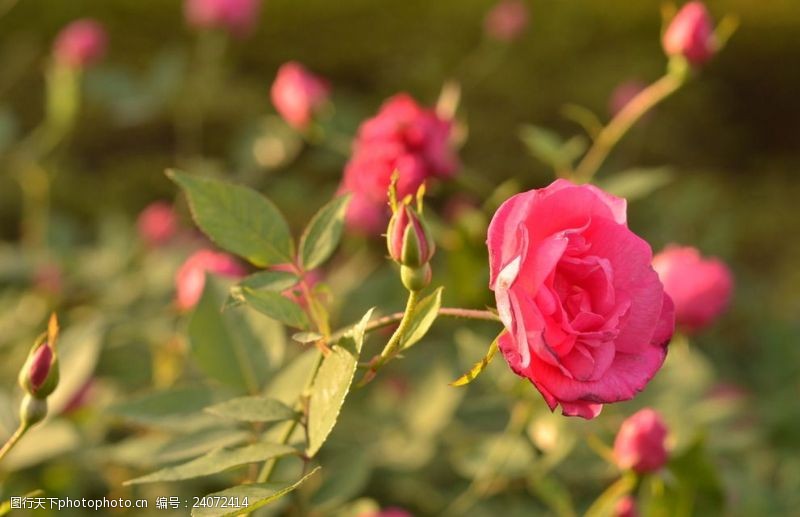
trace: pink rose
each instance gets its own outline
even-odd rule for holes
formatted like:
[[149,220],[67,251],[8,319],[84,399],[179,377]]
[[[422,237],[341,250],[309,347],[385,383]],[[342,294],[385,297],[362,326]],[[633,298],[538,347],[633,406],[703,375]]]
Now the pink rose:
[[376,512],[371,512],[362,514],[358,517],[413,517],[413,515],[407,511],[401,508],[397,507],[389,507]]
[[509,42],[520,36],[528,26],[529,16],[528,9],[523,0],[501,0],[488,12],[484,20],[484,30],[487,35],[497,40]]
[[696,248],[671,245],[654,258],[653,265],[663,284],[665,289],[675,304],[676,320],[678,325],[688,332],[695,332],[707,326],[727,308],[731,297],[733,286],[733,277],[727,266],[717,258],[704,259]]
[[206,272],[226,277],[237,278],[246,275],[246,270],[235,258],[228,254],[207,249],[202,249],[191,255],[180,268],[176,276],[177,304],[181,310],[188,310],[195,306],[203,293]]
[[665,445],[667,429],[660,415],[652,409],[646,408],[639,411],[624,421],[616,437],[614,444],[614,457],[618,466],[623,469],[632,469],[639,473],[651,472],[659,469],[666,463],[668,455]]
[[176,234],[178,225],[176,215],[171,205],[162,201],[158,201],[150,204],[141,212],[137,220],[137,227],[140,238],[150,246],[155,247],[162,245],[170,241]]
[[697,1],[686,3],[672,20],[663,35],[662,44],[666,54],[670,56],[684,56],[692,65],[701,65],[710,59],[716,51],[716,44],[713,32],[713,23],[704,3]]
[[95,63],[101,59],[105,53],[107,45],[107,34],[102,25],[93,19],[82,19],[74,21],[61,30],[55,41],[53,50],[56,60],[72,68],[80,69]]
[[639,80],[629,80],[618,85],[612,93],[609,102],[609,110],[612,116],[616,115],[635,97],[647,86]]
[[545,188],[517,194],[506,201],[494,215],[488,230],[490,286],[495,292],[499,315],[507,330],[500,339],[499,346],[509,365],[517,374],[530,380],[541,393],[552,410],[560,403],[565,415],[593,418],[599,414],[603,404],[630,399],[646,385],[663,363],[668,342],[674,330],[673,306],[650,263],[652,258],[650,246],[626,226],[626,202],[590,185],[575,185],[561,178]]
[[456,172],[457,159],[450,144],[451,122],[438,117],[433,110],[422,108],[408,94],[399,94],[386,101],[376,116],[363,122],[359,129],[351,158],[346,165],[340,192],[352,192],[353,197],[348,208],[347,221],[350,226],[366,233],[376,233],[382,230],[388,220],[387,192],[393,171],[399,170],[398,194],[401,198],[416,191],[428,178],[447,178]]
[[614,515],[616,517],[638,517],[638,513],[635,500],[632,496],[628,495],[618,501],[616,505],[615,504]]
[[310,72],[302,64],[295,62],[289,62],[282,65],[279,69],[275,80],[271,88],[271,99],[276,109],[286,122],[297,129],[305,129],[311,121],[315,113],[327,102],[330,91],[328,83]]
[[193,27],[201,29],[222,29],[236,36],[245,36],[252,32],[258,19],[260,7],[260,0],[186,0],[184,6],[185,16],[188,24]]

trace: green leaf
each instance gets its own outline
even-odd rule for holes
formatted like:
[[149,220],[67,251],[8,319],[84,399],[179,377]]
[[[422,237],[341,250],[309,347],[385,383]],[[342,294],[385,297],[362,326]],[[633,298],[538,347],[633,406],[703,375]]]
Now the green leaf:
[[221,417],[240,421],[251,422],[274,422],[295,419],[297,415],[293,410],[281,402],[277,400],[259,396],[254,396],[250,397],[242,397],[229,400],[206,408],[206,411],[213,414]]
[[537,497],[539,497],[550,509],[557,517],[573,517],[577,515],[571,500],[569,490],[559,481],[552,475],[546,476],[539,476],[529,482],[530,487]]
[[404,335],[401,342],[400,350],[404,350],[411,347],[423,338],[434,322],[438,315],[439,310],[441,306],[441,299],[443,288],[439,287],[430,295],[420,301],[413,310],[409,326]]
[[519,136],[531,154],[542,162],[551,166],[557,171],[570,169],[574,161],[586,150],[587,142],[583,136],[575,136],[565,141],[556,133],[548,129],[528,124],[521,127],[519,131]]
[[256,290],[266,290],[280,292],[292,287],[298,283],[300,279],[296,274],[287,271],[267,270],[255,273],[250,275],[238,282],[237,286],[244,287]]
[[231,295],[236,299],[242,301],[254,309],[269,317],[279,321],[289,326],[301,329],[307,328],[309,324],[308,318],[302,308],[293,301],[278,292],[270,291],[258,291],[245,287],[238,289],[231,290]]
[[585,513],[583,517],[605,517],[613,514],[613,510],[616,503],[623,497],[631,492],[636,487],[636,476],[630,472],[626,474],[606,489],[592,504]]
[[282,483],[270,483],[248,484],[242,485],[211,494],[205,497],[237,498],[241,503],[246,499],[248,503],[245,507],[233,508],[211,507],[199,507],[192,510],[192,517],[228,517],[251,512],[268,504],[293,491],[318,471],[320,467],[318,466],[295,483],[288,484]]
[[208,388],[191,388],[178,388],[170,390],[150,393],[136,397],[112,406],[108,409],[110,413],[139,424],[149,426],[157,426],[169,429],[195,429],[215,421],[210,415],[203,414],[202,410],[213,402],[213,394]]
[[266,354],[264,348],[251,328],[245,316],[241,311],[231,310],[221,311],[225,297],[225,291],[215,277],[207,276],[203,293],[191,316],[188,327],[188,335],[193,357],[204,373],[228,385],[242,393],[257,393],[268,372]]
[[338,244],[341,237],[345,211],[351,196],[347,194],[333,199],[316,213],[302,234],[299,245],[301,262],[305,270],[311,270],[325,262],[333,252]]
[[630,201],[643,198],[672,182],[674,178],[674,174],[671,168],[667,167],[657,167],[655,168],[642,168],[632,169],[615,174],[601,181],[598,181],[598,185],[605,190],[617,196],[622,197]]
[[474,364],[471,369],[456,380],[449,385],[456,387],[465,385],[473,381],[489,364],[498,350],[498,341],[500,336],[499,336],[493,340],[485,356],[479,361]]
[[183,480],[206,476],[247,464],[298,453],[296,449],[287,445],[268,443],[258,443],[232,449],[217,449],[191,461],[162,469],[150,474],[124,482],[124,485]]
[[250,188],[213,179],[195,176],[173,170],[169,170],[166,174],[186,192],[193,217],[198,226],[216,243],[221,247],[246,259],[256,266],[263,267],[292,261],[294,253],[294,246],[288,225],[279,211],[270,200]]
[[306,331],[308,332],[302,332],[296,333],[292,336],[292,340],[302,344],[307,344],[315,342],[320,340],[323,336],[316,332]]
[[341,338],[321,364],[311,389],[311,394],[309,402],[308,431],[308,446],[305,454],[312,458],[320,449],[335,425],[343,404],[353,380],[364,339],[365,329],[372,313],[372,308],[364,316],[358,324],[346,335]]

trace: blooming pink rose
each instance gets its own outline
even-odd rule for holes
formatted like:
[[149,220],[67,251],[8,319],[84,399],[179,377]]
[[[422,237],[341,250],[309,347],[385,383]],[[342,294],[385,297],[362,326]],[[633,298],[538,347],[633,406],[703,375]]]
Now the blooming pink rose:
[[618,501],[615,506],[614,513],[615,517],[638,517],[638,513],[635,500],[632,496],[628,495]]
[[513,40],[520,36],[528,26],[529,16],[528,9],[523,0],[501,0],[488,12],[484,20],[484,30],[487,35],[495,39],[508,42]]
[[247,272],[244,268],[235,258],[228,254],[207,249],[202,249],[191,255],[180,268],[176,276],[177,304],[181,310],[188,310],[195,306],[202,294],[205,283],[205,276],[207,272],[226,277],[237,278],[244,276]]
[[158,201],[150,204],[141,212],[137,220],[137,227],[140,238],[149,245],[155,247],[162,245],[168,242],[173,238],[177,231],[178,224],[176,215],[171,205],[162,201]]
[[693,65],[701,65],[710,59],[716,51],[716,43],[713,32],[713,24],[710,16],[704,4],[698,1],[692,1],[683,6],[670,23],[662,38],[662,44],[665,51],[668,56],[682,55]]
[[327,102],[330,91],[328,83],[310,72],[301,64],[296,62],[287,62],[280,67],[271,88],[271,99],[276,109],[288,124],[298,129],[305,129],[311,121],[315,113]]
[[72,22],[60,31],[54,43],[53,51],[57,61],[73,68],[84,68],[99,61],[105,53],[107,45],[107,34],[102,25],[93,19],[81,19]]
[[354,146],[353,155],[346,165],[340,192],[350,192],[354,194],[348,208],[347,221],[350,226],[366,233],[376,233],[383,229],[388,219],[387,193],[393,171],[399,170],[398,194],[401,198],[416,191],[428,178],[447,178],[456,172],[457,159],[450,144],[451,122],[438,117],[433,110],[422,108],[408,94],[399,94],[386,101],[376,116],[367,120],[360,126]]
[[632,469],[638,473],[651,472],[659,469],[666,463],[668,455],[665,445],[667,429],[660,415],[652,409],[646,408],[639,411],[624,421],[616,437],[614,444],[614,457],[618,466],[623,469]]
[[661,366],[666,354],[666,346],[674,330],[673,306],[650,263],[652,258],[650,246],[626,227],[626,201],[589,185],[576,185],[561,178],[545,188],[517,194],[501,205],[490,223],[487,240],[490,264],[490,286],[495,292],[499,316],[507,330],[500,339],[499,346],[509,365],[517,374],[530,380],[541,393],[552,410],[560,403],[565,415],[593,418],[602,410],[602,404],[630,399],[643,388]]
[[639,80],[630,80],[622,83],[617,86],[612,93],[609,102],[609,110],[612,116],[618,113],[635,97],[647,86]]
[[185,16],[188,24],[193,27],[203,29],[223,29],[236,36],[245,36],[252,32],[258,19],[260,7],[260,0],[186,0],[184,6]]
[[704,259],[698,250],[692,247],[682,247],[671,244],[654,258],[653,265],[667,292],[673,300],[675,307],[677,324],[688,332],[695,332],[707,326],[727,308],[731,297],[733,286],[733,277],[727,266],[717,258]]

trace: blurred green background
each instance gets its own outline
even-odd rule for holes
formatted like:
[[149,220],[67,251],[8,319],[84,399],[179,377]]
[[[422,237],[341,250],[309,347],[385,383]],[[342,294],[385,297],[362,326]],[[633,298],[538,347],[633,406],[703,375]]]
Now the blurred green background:
[[[134,216],[151,200],[177,197],[163,170],[176,165],[222,171],[265,192],[280,206],[296,232],[336,189],[346,157],[323,147],[303,146],[276,129],[268,89],[280,64],[295,59],[331,81],[335,110],[332,129],[348,135],[390,95],[406,90],[425,104],[434,105],[445,80],[458,80],[463,86],[459,117],[469,130],[461,153],[464,180],[435,189],[431,202],[439,215],[455,193],[485,203],[493,188],[512,178],[517,189],[540,187],[552,181],[551,169],[530,155],[518,134],[523,123],[547,127],[567,137],[582,130],[562,115],[565,103],[582,105],[608,120],[608,96],[625,80],[651,81],[662,75],[666,62],[660,47],[660,1],[529,0],[531,24],[520,39],[507,45],[487,40],[482,31],[483,17],[493,3],[479,0],[397,1],[344,0],[266,1],[254,36],[232,41],[226,51],[223,87],[206,109],[201,157],[181,157],[174,122],[186,99],[205,86],[193,78],[191,56],[198,36],[185,26],[179,1],[21,0],[0,18],[0,156],[43,118],[43,72],[53,36],[71,19],[90,16],[105,24],[110,34],[107,59],[86,75],[83,106],[75,132],[55,160],[49,250],[65,264],[71,295],[55,299],[27,294],[31,256],[19,246],[21,199],[17,183],[0,169],[0,244],[2,255],[0,338],[4,380],[9,395],[28,338],[36,334],[48,309],[104,314],[112,308],[134,320],[117,325],[105,320],[106,337],[98,348],[98,378],[108,379],[107,402],[153,385],[152,357],[140,358],[137,346],[153,356],[176,324],[169,315],[172,274],[181,254],[141,259],[132,250]],[[737,15],[741,25],[722,53],[629,134],[611,156],[597,179],[634,167],[671,166],[673,181],[630,206],[629,224],[658,250],[670,242],[691,244],[728,262],[737,282],[732,307],[719,323],[688,345],[678,343],[666,368],[639,401],[610,408],[598,422],[547,420],[569,440],[597,432],[608,444],[623,414],[676,391],[667,416],[684,445],[702,434],[723,484],[726,515],[792,515],[800,505],[800,214],[800,96],[800,8],[795,0],[708,2],[713,16]],[[410,412],[418,448],[434,447],[414,453],[406,442],[380,442],[382,448],[409,447],[407,457],[372,462],[373,472],[353,492],[411,508],[421,515],[435,514],[477,475],[468,460],[482,456],[458,451],[502,434],[510,400],[493,395],[494,382],[508,386],[513,377],[498,359],[482,382],[457,395],[445,394],[424,414]],[[493,302],[487,286],[481,228],[489,211],[472,222],[445,225],[435,276],[446,285],[446,304],[480,307]],[[450,322],[395,370],[418,389],[450,380],[479,357],[493,329],[464,329]],[[131,472],[93,457],[76,467],[72,456],[61,450],[48,468],[34,461],[12,487],[27,490],[46,485],[60,494],[115,491]],[[578,509],[585,508],[611,478],[587,445],[579,446],[557,474]],[[516,486],[512,480],[530,475],[525,465],[506,464],[509,489],[475,506],[476,515],[558,513],[535,488]],[[339,307],[338,322],[351,322],[393,288],[402,299],[391,269],[375,266],[368,279],[338,279],[353,300]],[[397,393],[359,392],[341,427],[355,432],[368,427]],[[92,450],[125,437],[131,430],[85,416],[78,450]],[[737,386],[736,410],[719,418],[700,399],[718,385]],[[277,138],[286,161],[260,162],[253,142],[264,136]],[[352,239],[345,243],[346,254],[366,249],[372,262],[381,257],[381,243]],[[532,429],[522,449],[535,445],[537,459],[548,451]],[[343,429],[340,448],[360,448]],[[64,482],[76,471],[90,474],[81,482]],[[549,418],[538,403],[535,421]]]

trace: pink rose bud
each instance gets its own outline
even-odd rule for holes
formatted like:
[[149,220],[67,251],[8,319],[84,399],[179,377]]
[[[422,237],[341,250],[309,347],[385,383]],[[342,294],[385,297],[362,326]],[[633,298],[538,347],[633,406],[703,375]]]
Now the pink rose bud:
[[435,244],[428,231],[423,220],[421,220],[415,209],[406,203],[401,203],[392,217],[387,228],[387,245],[390,257],[399,264],[412,268],[419,268],[429,262],[435,250]]
[[72,68],[81,69],[98,62],[105,53],[107,45],[107,34],[102,25],[92,19],[81,19],[71,23],[61,30],[55,41],[53,50],[56,60]]
[[668,455],[665,445],[667,428],[659,414],[649,407],[639,411],[624,421],[616,437],[614,444],[614,457],[618,466],[623,469],[632,469],[638,473],[652,472],[661,468],[667,461]]
[[410,194],[414,194],[423,183],[434,178],[448,178],[456,172],[458,161],[450,141],[452,122],[440,117],[432,110],[421,107],[408,94],[399,94],[386,101],[376,116],[363,122],[359,128],[352,155],[345,168],[340,193],[349,192],[353,194],[346,217],[347,225],[368,234],[376,234],[384,228],[389,216],[387,205],[387,193],[393,172],[398,170],[397,196],[401,199]]
[[626,202],[591,185],[577,185],[560,178],[547,187],[518,194],[505,201],[494,215],[488,229],[490,287],[495,294],[499,316],[506,329],[499,339],[499,347],[509,365],[516,374],[531,381],[553,411],[560,404],[565,415],[595,418],[605,404],[631,399],[644,387],[661,367],[674,329],[674,312],[672,304],[651,265],[652,255],[650,246],[627,227]]
[[295,62],[287,62],[280,67],[271,88],[271,99],[277,111],[289,125],[297,129],[305,129],[319,110],[328,100],[330,88],[327,82],[307,70],[302,64]]
[[634,98],[643,90],[645,89],[646,85],[640,81],[636,80],[632,80],[621,83],[617,86],[612,93],[609,102],[609,110],[612,116],[616,115],[618,113]]
[[140,238],[148,245],[152,247],[157,247],[165,244],[171,240],[176,234],[178,226],[176,214],[170,204],[162,201],[158,201],[150,204],[141,212],[137,220],[137,227]]
[[188,310],[195,306],[201,297],[205,284],[205,273],[210,273],[231,278],[240,278],[246,274],[246,270],[235,258],[228,254],[207,249],[202,249],[191,255],[180,268],[176,276],[177,304],[181,310]]
[[638,513],[635,500],[632,496],[628,495],[619,500],[615,506],[614,513],[614,517],[638,517]]
[[59,375],[57,359],[53,349],[47,342],[43,342],[31,351],[20,373],[18,380],[21,387],[34,398],[43,399],[50,395],[56,389],[59,379]]
[[682,247],[671,244],[654,258],[653,265],[661,280],[667,293],[672,299],[675,305],[677,324],[689,333],[695,332],[711,324],[728,307],[733,289],[733,277],[728,267],[717,258],[703,258],[698,250],[692,247]]
[[251,33],[255,27],[260,12],[260,0],[186,0],[184,6],[185,16],[188,24],[194,28],[203,29],[222,29],[235,36],[242,37]]
[[676,15],[670,23],[663,35],[662,44],[667,55],[671,57],[682,56],[693,65],[701,65],[710,59],[716,51],[716,43],[713,32],[713,22],[704,4],[698,1],[694,1],[686,4]]
[[527,27],[529,19],[528,9],[523,0],[500,0],[487,14],[484,20],[484,30],[487,35],[497,40],[509,42],[520,36]]

